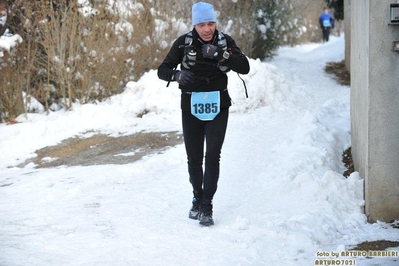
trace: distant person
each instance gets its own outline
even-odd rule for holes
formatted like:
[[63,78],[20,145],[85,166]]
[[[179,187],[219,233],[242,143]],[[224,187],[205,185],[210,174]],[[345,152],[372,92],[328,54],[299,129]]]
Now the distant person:
[[329,41],[330,29],[333,28],[334,28],[334,20],[329,12],[329,10],[328,8],[324,8],[323,13],[320,15],[319,20],[320,25],[322,30],[323,40],[323,42],[327,42]]
[[[166,57],[158,68],[158,77],[168,82],[178,82],[181,92],[182,126],[188,164],[189,180],[193,189],[192,207],[189,213],[189,218],[198,220],[201,225],[209,226],[214,224],[213,218],[212,201],[216,191],[219,177],[220,155],[225,136],[231,102],[227,87],[228,81],[227,72],[231,70],[241,74],[247,74],[250,69],[249,62],[232,37],[217,30],[216,25],[216,18],[213,5],[199,1],[192,6],[192,22],[194,26],[192,30],[176,39]],[[180,70],[176,69],[180,64]]]

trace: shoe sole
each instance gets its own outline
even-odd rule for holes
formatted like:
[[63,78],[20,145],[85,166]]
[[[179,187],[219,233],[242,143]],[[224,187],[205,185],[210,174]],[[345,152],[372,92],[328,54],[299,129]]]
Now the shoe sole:
[[199,224],[205,226],[215,225],[214,224],[214,222],[212,218],[207,218],[203,219],[199,219]]
[[209,226],[214,225],[214,222],[200,222],[199,224],[203,226]]
[[190,210],[189,217],[189,218],[194,220],[198,220],[199,214],[199,212],[195,214],[193,214]]
[[189,218],[194,220],[198,220],[198,214],[197,216],[193,216],[189,215]]

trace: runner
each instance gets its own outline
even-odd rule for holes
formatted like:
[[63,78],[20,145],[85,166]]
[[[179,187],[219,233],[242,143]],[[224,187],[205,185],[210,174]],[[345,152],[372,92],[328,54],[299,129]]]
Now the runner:
[[[168,82],[174,81],[178,82],[181,93],[182,124],[184,139],[188,161],[189,180],[193,188],[193,196],[192,207],[189,213],[189,219],[199,219],[199,224],[208,226],[214,224],[212,207],[212,201],[217,188],[217,184],[219,177],[220,155],[225,136],[228,120],[229,109],[231,101],[227,88],[228,77],[226,73],[231,70],[241,74],[248,74],[250,67],[246,57],[237,46],[234,40],[228,35],[218,31],[216,27],[216,18],[213,5],[204,2],[200,2],[193,5],[192,10],[192,21],[194,28],[188,33],[181,36],[176,39],[165,59],[158,68],[158,77]],[[204,142],[206,147],[205,154],[205,166],[203,170],[204,148]],[[180,63],[180,70],[175,70]]]

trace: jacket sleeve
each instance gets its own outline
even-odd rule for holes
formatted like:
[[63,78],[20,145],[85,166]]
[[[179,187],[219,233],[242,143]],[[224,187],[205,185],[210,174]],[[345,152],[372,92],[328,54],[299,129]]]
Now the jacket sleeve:
[[184,49],[179,46],[184,45],[185,35],[183,35],[176,39],[172,46],[170,50],[163,61],[158,68],[158,72],[157,73],[159,78],[166,81],[173,81],[175,73],[177,72],[176,67],[181,63],[184,53],[183,54]]
[[246,56],[242,53],[240,49],[236,44],[233,38],[232,39],[229,35],[225,35],[225,36],[227,43],[228,51],[230,52],[230,56],[229,59],[221,63],[221,65],[226,66],[232,70],[240,74],[248,74],[250,70],[250,67],[249,62]]

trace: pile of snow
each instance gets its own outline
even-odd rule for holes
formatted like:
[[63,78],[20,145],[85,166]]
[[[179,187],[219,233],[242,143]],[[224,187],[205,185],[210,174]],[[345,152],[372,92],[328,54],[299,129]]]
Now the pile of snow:
[[0,57],[4,56],[3,55],[3,50],[10,51],[10,49],[16,46],[20,43],[22,42],[22,38],[18,35],[17,34],[13,35],[7,34],[2,35],[4,36],[0,36]]

